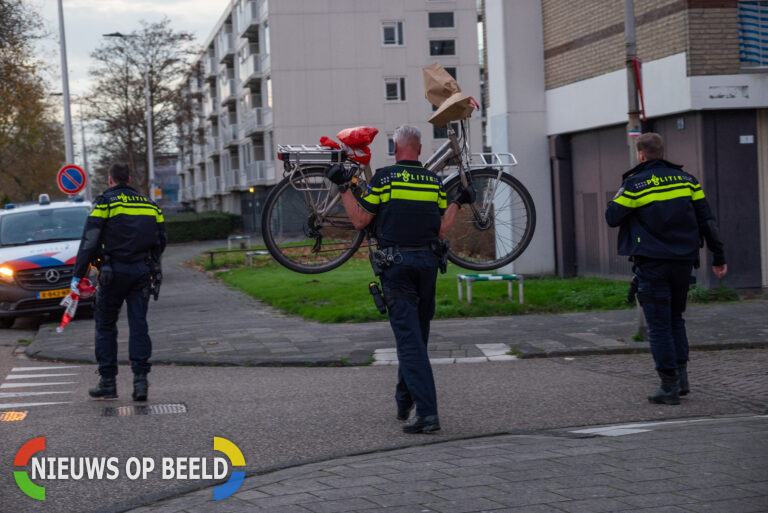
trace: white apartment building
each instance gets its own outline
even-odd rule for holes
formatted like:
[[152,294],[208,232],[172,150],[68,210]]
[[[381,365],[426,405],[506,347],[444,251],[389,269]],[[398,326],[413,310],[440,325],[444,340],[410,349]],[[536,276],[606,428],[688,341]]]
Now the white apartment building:
[[[277,144],[318,144],[322,135],[333,137],[341,129],[363,125],[376,127],[380,132],[372,146],[372,168],[394,164],[392,135],[396,127],[407,122],[422,130],[423,161],[442,143],[446,133],[427,123],[433,109],[424,97],[422,67],[437,61],[455,76],[464,91],[480,100],[477,0],[234,0],[220,18],[204,45],[206,49],[194,64],[184,88],[197,115],[183,130],[197,135],[193,144],[180,137],[180,156],[177,171],[180,176],[180,200],[193,202],[196,211],[221,210],[242,215],[246,231],[260,230],[260,208],[269,189],[282,178],[283,170],[275,155]],[[471,143],[474,151],[481,151],[481,119],[478,111],[471,120]]]

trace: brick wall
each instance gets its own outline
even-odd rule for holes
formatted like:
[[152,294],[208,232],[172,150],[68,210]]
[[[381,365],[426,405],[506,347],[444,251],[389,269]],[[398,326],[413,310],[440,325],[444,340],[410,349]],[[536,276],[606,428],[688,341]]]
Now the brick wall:
[[688,34],[689,40],[688,75],[736,74],[740,72],[739,45],[737,22],[737,8],[696,8],[688,10]]
[[[736,22],[736,0],[635,0],[635,18],[638,55],[643,61],[649,61],[689,51],[688,75],[735,73],[739,70],[738,36]],[[544,48],[545,54],[546,88],[551,89],[625,68],[625,44],[623,2],[596,2],[592,0],[542,0]]]

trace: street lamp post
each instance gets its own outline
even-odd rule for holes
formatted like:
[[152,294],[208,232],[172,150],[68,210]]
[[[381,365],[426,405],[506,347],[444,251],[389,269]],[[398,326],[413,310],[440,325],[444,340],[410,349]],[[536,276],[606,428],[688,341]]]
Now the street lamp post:
[[[155,200],[155,179],[154,168],[153,147],[152,124],[152,117],[150,93],[149,70],[149,65],[145,70],[145,91],[146,111],[147,135],[147,146],[148,186],[150,198]],[[104,37],[117,37],[121,38],[138,37],[134,35],[126,35],[119,32],[113,32],[115,33],[103,34]]]
[[65,121],[64,125],[65,133],[65,141],[66,163],[73,164],[73,146],[69,90],[67,61],[65,35],[62,0],[58,0],[58,11],[60,38],[60,44],[62,83],[63,99]]

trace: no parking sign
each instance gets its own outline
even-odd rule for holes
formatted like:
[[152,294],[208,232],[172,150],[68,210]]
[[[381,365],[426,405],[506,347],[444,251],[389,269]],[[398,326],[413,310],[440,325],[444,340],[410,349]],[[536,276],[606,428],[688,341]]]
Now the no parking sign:
[[87,178],[85,172],[79,167],[69,163],[60,169],[57,176],[57,184],[61,191],[67,194],[76,194],[82,190],[86,185]]

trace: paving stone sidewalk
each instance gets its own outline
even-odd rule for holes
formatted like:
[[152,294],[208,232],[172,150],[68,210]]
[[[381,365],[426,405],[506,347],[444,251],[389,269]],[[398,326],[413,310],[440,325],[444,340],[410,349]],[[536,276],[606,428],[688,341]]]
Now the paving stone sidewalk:
[[[149,316],[150,330],[153,341],[153,362],[211,363],[245,365],[289,365],[368,362],[375,351],[394,347],[394,340],[388,323],[346,324],[321,324],[286,315],[183,264],[207,249],[227,245],[222,241],[169,246],[164,258],[165,276],[160,301],[151,303]],[[553,315],[536,315],[440,320],[433,322],[430,337],[430,357],[444,361],[486,359],[487,350],[477,344],[498,349],[502,343],[522,357],[577,355],[648,351],[648,343],[631,340],[637,329],[636,310]],[[690,307],[686,315],[690,342],[693,349],[768,347],[768,300],[753,300],[730,304]],[[43,325],[32,344],[26,350],[27,355],[45,359],[93,361],[93,320],[85,319],[72,322],[62,334],[56,334],[53,324]],[[127,362],[127,326],[124,314],[119,324],[119,358]]]
[[324,513],[354,511],[373,513],[430,512],[453,513],[484,511],[516,513],[596,513],[605,512],[684,513],[700,512],[743,513],[768,511],[768,416],[744,416],[715,419],[703,419],[505,435],[450,442],[343,458],[289,468],[246,478],[238,492],[225,500],[214,501],[211,487],[133,510],[132,513],[272,512],[299,513]]

